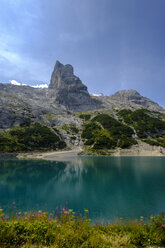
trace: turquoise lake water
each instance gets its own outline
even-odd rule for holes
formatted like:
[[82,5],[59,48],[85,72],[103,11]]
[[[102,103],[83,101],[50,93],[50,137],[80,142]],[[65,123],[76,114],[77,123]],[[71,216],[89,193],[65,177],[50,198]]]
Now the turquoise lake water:
[[134,219],[143,216],[145,217],[165,211],[165,157],[79,157],[67,162],[60,162],[1,159],[0,162],[0,205],[7,213],[11,213],[12,209],[12,202],[14,201],[19,211],[38,210],[47,210],[53,211],[57,207],[69,205],[68,207],[77,211],[83,212],[85,208],[89,210],[89,216],[94,221],[100,221],[113,220],[122,217],[126,219]]

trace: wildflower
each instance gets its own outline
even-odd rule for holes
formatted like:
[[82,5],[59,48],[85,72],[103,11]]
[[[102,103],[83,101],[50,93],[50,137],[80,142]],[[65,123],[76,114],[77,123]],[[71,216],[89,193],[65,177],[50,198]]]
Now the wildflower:
[[9,219],[9,216],[5,216],[4,219],[7,219],[5,220]]
[[162,224],[162,227],[165,227],[165,224]]
[[84,209],[84,212],[88,213],[89,211],[86,209]]
[[64,211],[65,216],[66,215],[70,213],[68,211]]

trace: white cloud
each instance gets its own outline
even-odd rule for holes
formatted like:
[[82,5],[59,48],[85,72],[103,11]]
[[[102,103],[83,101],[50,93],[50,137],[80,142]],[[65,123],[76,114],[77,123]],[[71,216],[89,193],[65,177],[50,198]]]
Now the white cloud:
[[[48,75],[49,71],[49,67],[44,63],[46,62],[42,62],[20,53],[15,47],[19,46],[22,44],[19,38],[11,36],[11,35],[5,33],[5,32],[1,32],[3,33],[0,33],[0,42],[1,46],[0,47],[0,59],[2,66],[4,63],[5,67],[1,73],[6,77],[10,76],[11,77],[17,75],[24,74],[29,76],[28,80],[32,80],[36,79],[40,81],[45,80],[43,81],[47,80]],[[10,70],[8,69],[7,65],[10,65]],[[29,68],[34,68],[30,72]],[[42,72],[43,73],[38,73],[38,72]]]
[[38,85],[31,85],[31,87],[36,88],[43,88],[41,89],[45,88],[48,88],[48,85],[46,84],[42,84]]
[[91,96],[103,97],[105,95],[102,93],[96,94],[94,93],[90,95],[93,95]]
[[10,80],[11,84],[14,85],[20,86],[22,84],[20,83],[15,80]]

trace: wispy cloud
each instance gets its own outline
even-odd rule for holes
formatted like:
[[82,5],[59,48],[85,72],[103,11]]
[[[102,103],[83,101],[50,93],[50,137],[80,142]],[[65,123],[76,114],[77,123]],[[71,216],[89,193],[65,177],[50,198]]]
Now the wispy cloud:
[[[0,45],[1,43],[0,50],[0,60],[2,63],[1,67],[3,65],[3,61],[5,61],[5,70],[3,70],[3,74],[9,75],[11,77],[17,75],[18,78],[21,72],[26,72],[26,77],[28,74],[28,78],[32,80],[45,81],[47,80],[48,72],[49,68],[47,66],[44,62],[44,61],[35,60],[35,59],[25,55],[15,47],[16,42],[17,43],[21,44],[21,41],[15,37],[2,33],[0,36]],[[26,78],[22,79],[26,81]]]

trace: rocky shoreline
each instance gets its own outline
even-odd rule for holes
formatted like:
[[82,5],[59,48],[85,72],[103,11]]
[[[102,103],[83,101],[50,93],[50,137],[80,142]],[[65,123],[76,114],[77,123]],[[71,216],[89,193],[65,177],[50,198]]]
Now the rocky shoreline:
[[[15,156],[19,159],[35,159],[61,161],[66,161],[71,160],[79,156],[102,156],[93,153],[93,154],[83,150],[84,149],[80,147],[76,147],[70,150],[57,151],[43,152],[20,153]],[[110,151],[111,156],[160,156],[165,156],[165,148],[160,147],[156,146],[152,146],[143,142],[140,141],[137,145],[135,145],[128,149],[116,149],[112,151]]]

